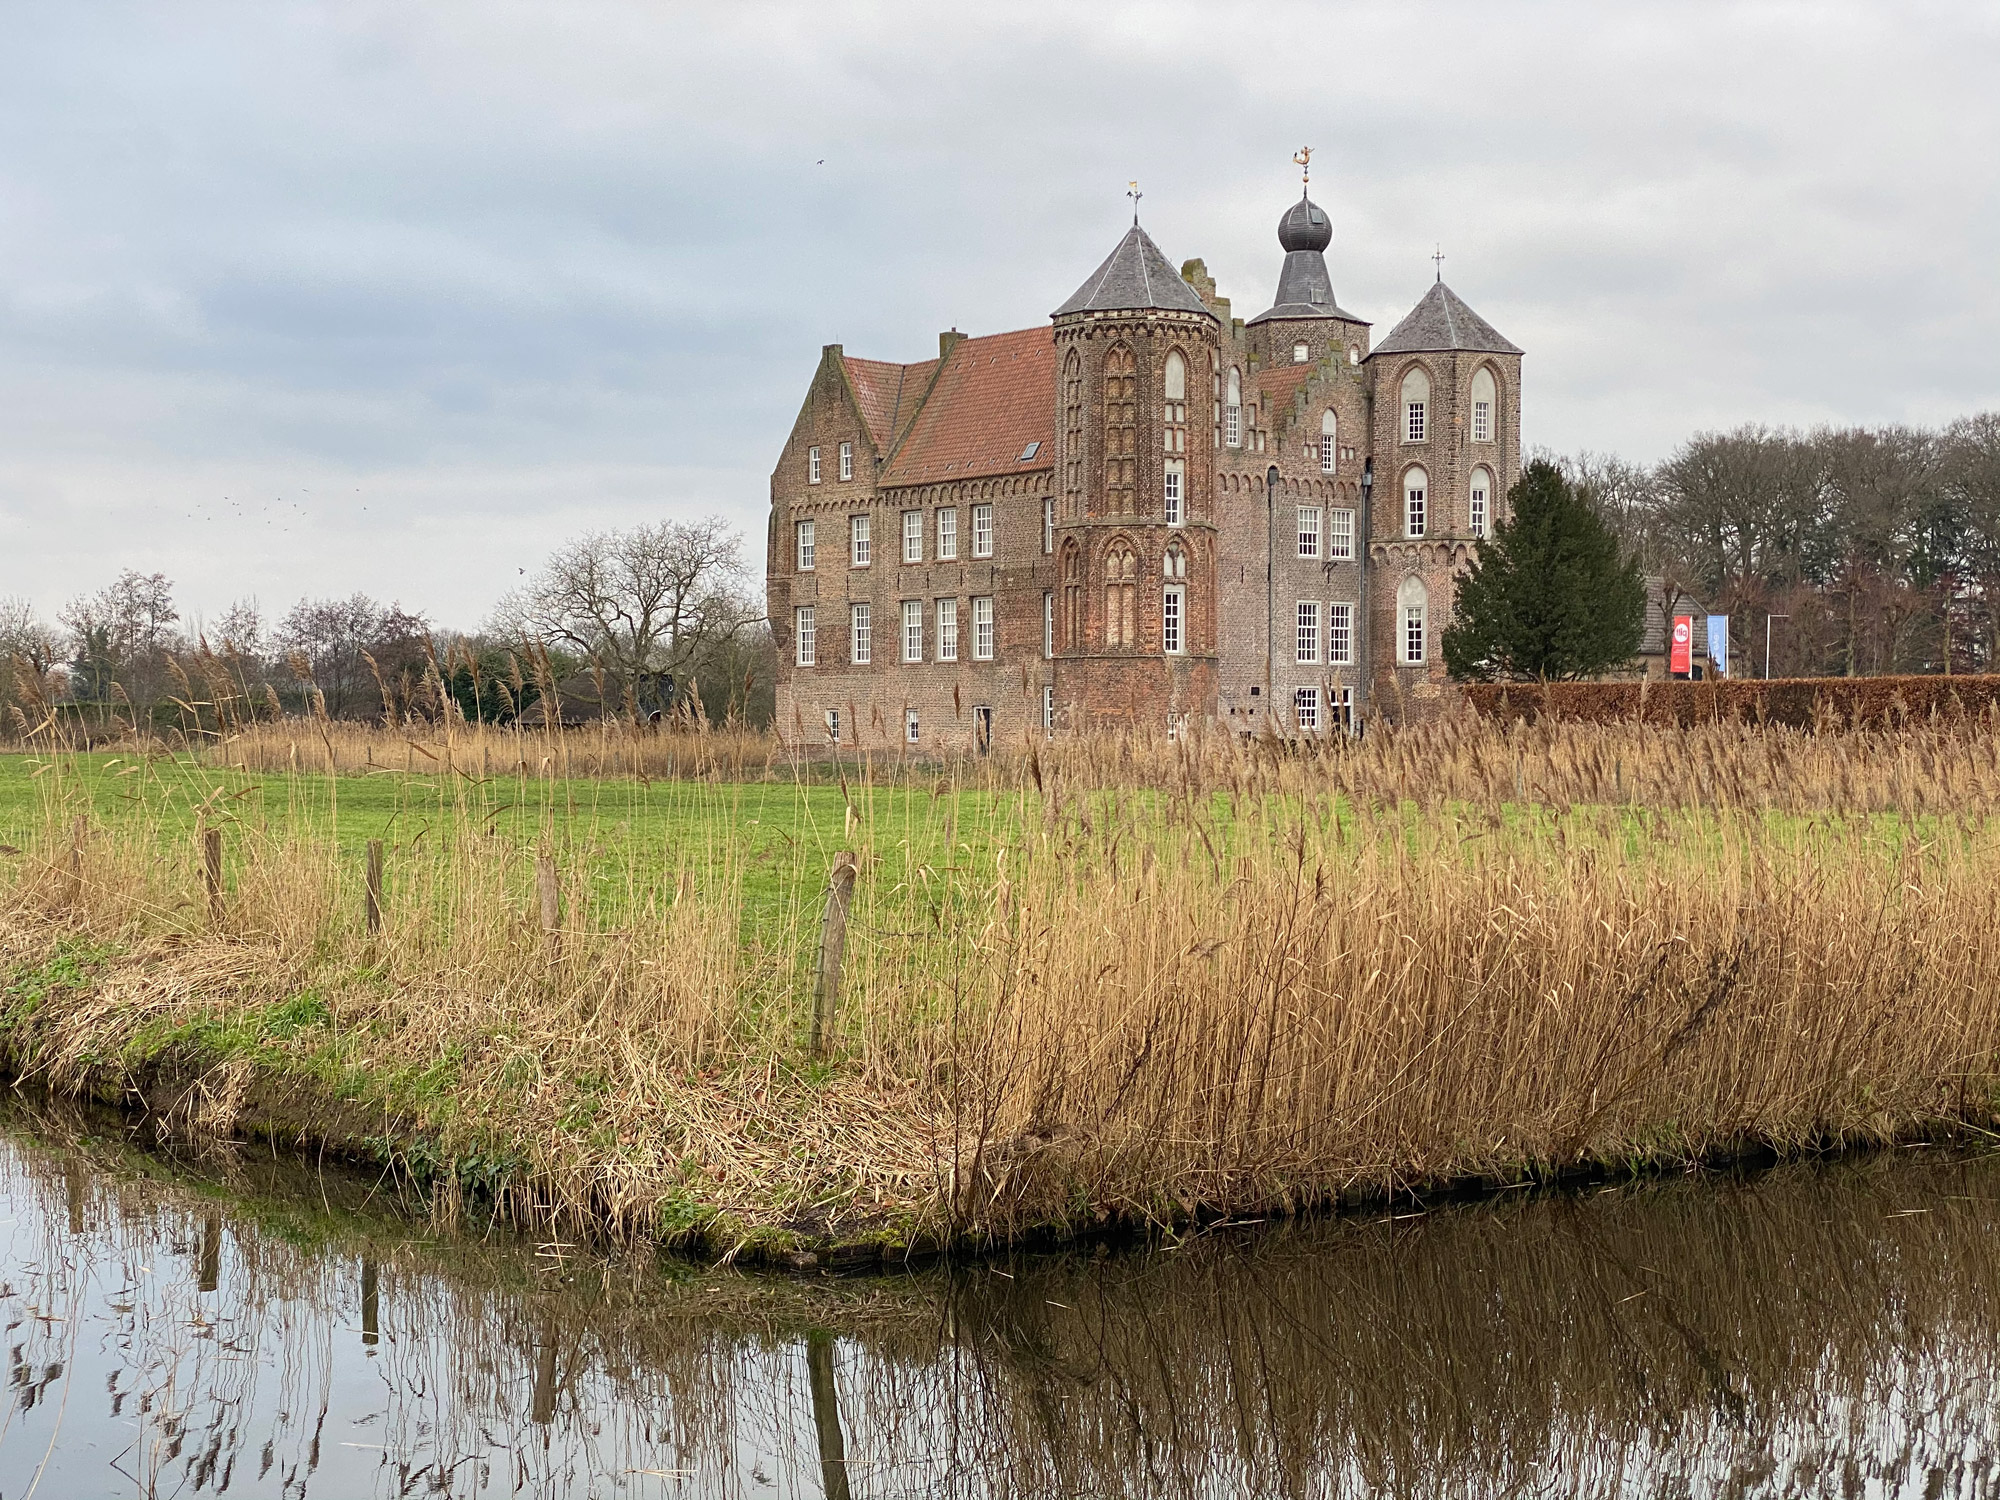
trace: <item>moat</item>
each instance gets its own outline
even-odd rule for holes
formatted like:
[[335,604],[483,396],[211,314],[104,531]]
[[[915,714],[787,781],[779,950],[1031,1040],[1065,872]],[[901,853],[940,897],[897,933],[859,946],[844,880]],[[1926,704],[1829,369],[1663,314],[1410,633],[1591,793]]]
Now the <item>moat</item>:
[[253,1150],[169,1158],[128,1139],[129,1121],[17,1109],[0,1119],[0,1302],[9,1353],[0,1496],[192,1495],[377,1496],[1207,1496],[1731,1494],[1975,1495],[2000,1484],[2000,1154],[1936,1145],[1730,1174],[1710,1173],[1312,1223],[1226,1226],[1177,1241],[1012,1257],[861,1277],[755,1275],[434,1223],[370,1177]]

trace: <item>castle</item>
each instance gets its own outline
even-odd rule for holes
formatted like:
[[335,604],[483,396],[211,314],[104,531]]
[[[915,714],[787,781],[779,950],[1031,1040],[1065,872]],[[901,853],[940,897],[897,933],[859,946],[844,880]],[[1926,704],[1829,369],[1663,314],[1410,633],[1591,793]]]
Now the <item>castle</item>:
[[829,344],[772,476],[766,591],[780,664],[776,728],[789,742],[963,749],[1098,726],[1181,732],[1198,722],[1235,733],[1315,736],[1359,728],[1365,716],[1426,713],[1446,690],[1440,645],[1456,583],[1520,473],[1520,351],[1438,279],[1411,313],[1371,347],[1369,322],[1338,305],[1324,256],[1333,232],[1327,213],[1303,195],[1277,225],[1284,258],[1271,308],[1238,320],[1198,259],[1176,272],[1138,221],[1045,326],[981,337],[942,334],[937,358],[904,365],[856,358]]

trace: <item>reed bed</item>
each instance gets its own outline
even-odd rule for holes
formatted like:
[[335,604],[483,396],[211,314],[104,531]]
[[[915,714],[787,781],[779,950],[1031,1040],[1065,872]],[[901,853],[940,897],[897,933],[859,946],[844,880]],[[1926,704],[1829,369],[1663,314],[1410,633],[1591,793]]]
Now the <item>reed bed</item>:
[[[39,764],[37,819],[0,896],[0,957],[11,973],[0,1038],[15,1073],[103,1095],[139,1087],[197,1130],[261,1121],[400,1163],[452,1201],[470,1189],[522,1220],[768,1254],[998,1239],[1296,1209],[1433,1188],[1876,1141],[1992,1121],[2000,1015],[2000,845],[1993,740],[1975,727],[1818,734],[1719,725],[1662,738],[1620,726],[1490,726],[1452,721],[1306,755],[1257,744],[1081,741],[964,762],[818,765],[793,772],[791,826],[745,818],[744,788],[719,774],[649,790],[675,807],[674,836],[619,858],[619,828],[564,822],[578,784],[547,767],[471,771],[477,734],[448,742],[450,774],[372,772],[430,795],[419,830],[395,845],[383,930],[366,931],[357,864],[337,820],[354,778],[300,770],[256,783],[253,761],[140,763],[118,805],[87,797],[85,767],[56,755]],[[806,1048],[827,869],[843,849],[860,867],[841,989],[823,1056]],[[225,885],[204,893],[193,819],[232,822]],[[549,927],[537,869],[555,873],[561,921]]]

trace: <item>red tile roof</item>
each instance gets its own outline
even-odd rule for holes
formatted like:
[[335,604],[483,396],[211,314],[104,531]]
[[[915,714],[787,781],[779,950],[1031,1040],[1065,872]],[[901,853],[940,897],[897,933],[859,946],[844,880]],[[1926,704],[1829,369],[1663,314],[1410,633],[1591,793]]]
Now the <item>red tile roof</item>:
[[843,363],[878,453],[890,453],[936,368],[936,359],[907,365],[844,356]]
[[1294,397],[1317,368],[1311,364],[1287,364],[1272,367],[1260,372],[1256,378],[1264,408],[1263,417],[1265,425],[1275,429],[1290,423]]
[[[1053,330],[1047,326],[959,341],[946,357],[935,384],[881,479],[884,485],[928,483],[1052,469],[1056,396]],[[922,369],[928,382],[928,367],[910,366],[906,389]],[[1033,458],[1021,458],[1031,444],[1038,444]]]

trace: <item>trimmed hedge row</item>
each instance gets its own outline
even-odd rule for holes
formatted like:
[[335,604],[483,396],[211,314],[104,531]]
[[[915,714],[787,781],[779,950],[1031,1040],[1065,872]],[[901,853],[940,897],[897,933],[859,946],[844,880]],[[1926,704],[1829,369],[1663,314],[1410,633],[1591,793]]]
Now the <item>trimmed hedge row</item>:
[[1542,718],[1592,722],[1636,722],[1679,726],[1727,720],[1804,727],[1886,727],[1933,720],[2000,719],[2000,675],[1643,682],[1481,683],[1462,687],[1468,700],[1479,715],[1504,722]]

